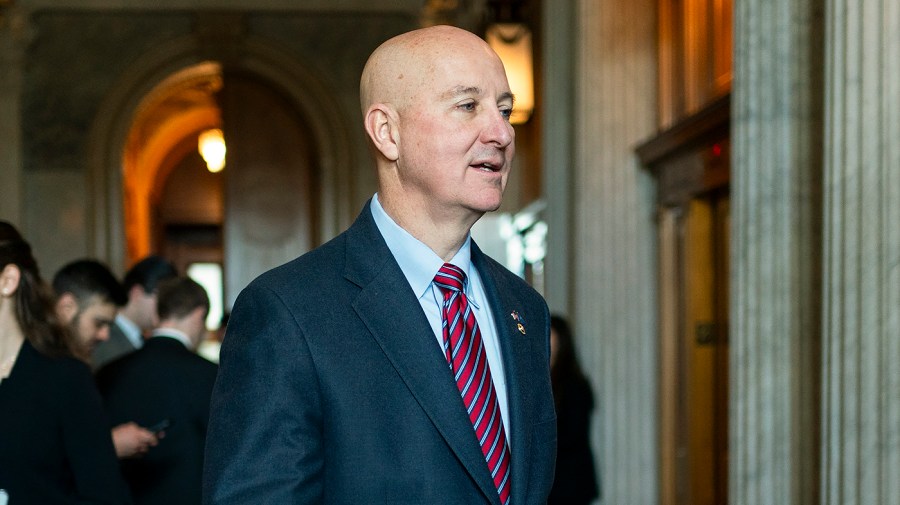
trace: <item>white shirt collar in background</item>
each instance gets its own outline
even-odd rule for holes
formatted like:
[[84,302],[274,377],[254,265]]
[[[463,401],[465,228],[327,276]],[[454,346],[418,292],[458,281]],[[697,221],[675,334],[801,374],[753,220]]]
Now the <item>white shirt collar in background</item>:
[[152,331],[152,337],[168,337],[179,341],[184,344],[187,349],[193,350],[193,344],[188,336],[179,330],[172,328],[161,327]]

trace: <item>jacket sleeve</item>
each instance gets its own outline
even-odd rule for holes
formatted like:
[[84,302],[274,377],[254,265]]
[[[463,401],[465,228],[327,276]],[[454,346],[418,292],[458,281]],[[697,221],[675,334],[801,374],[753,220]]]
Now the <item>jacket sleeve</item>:
[[111,504],[122,504],[131,503],[130,495],[120,471],[114,448],[109,424],[105,415],[101,399],[87,366],[79,362],[67,362],[70,369],[64,387],[66,391],[62,398],[62,422],[64,449],[72,470],[76,492],[82,503]]
[[219,371],[212,397],[204,467],[203,504],[285,503],[300,504],[321,502],[323,493],[322,476],[323,463],[322,410],[315,367],[302,331],[290,309],[275,292],[253,282],[241,294],[235,303],[221,350]]

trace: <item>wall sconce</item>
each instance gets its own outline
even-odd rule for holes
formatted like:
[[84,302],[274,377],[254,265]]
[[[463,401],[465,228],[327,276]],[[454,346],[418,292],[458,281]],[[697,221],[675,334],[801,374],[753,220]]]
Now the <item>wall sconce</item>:
[[219,173],[224,167],[225,163],[226,147],[222,130],[220,129],[209,129],[201,133],[198,138],[198,149],[207,166],[208,170],[212,173]]
[[531,115],[534,107],[533,65],[532,52],[532,34],[530,30],[524,23],[510,22],[494,23],[488,25],[485,34],[485,39],[503,62],[512,93],[515,97],[515,105],[509,122],[515,124],[521,124],[527,122]]

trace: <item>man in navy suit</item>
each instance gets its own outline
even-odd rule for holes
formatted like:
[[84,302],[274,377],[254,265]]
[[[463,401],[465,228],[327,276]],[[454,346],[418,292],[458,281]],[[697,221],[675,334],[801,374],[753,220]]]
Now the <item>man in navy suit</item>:
[[[408,32],[385,42],[371,56],[363,72],[360,89],[365,130],[375,152],[379,190],[349,229],[323,246],[259,277],[240,294],[233,309],[222,348],[219,374],[213,395],[204,477],[205,504],[271,503],[460,504],[545,504],[553,479],[556,444],[555,415],[549,377],[549,314],[544,300],[527,284],[481,252],[469,236],[470,227],[485,213],[499,208],[514,151],[514,131],[508,120],[514,103],[501,61],[484,41],[468,32],[447,25]],[[477,402],[470,403],[470,392],[457,367],[457,343],[471,346],[478,373]],[[461,291],[451,294],[436,275],[448,269],[460,273]],[[490,403],[491,432],[480,440],[480,411]],[[464,326],[454,314],[463,314]]]

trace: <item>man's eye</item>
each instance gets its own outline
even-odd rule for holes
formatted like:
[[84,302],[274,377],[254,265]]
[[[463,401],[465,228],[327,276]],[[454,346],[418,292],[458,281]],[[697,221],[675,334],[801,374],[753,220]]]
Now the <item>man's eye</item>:
[[460,104],[459,107],[465,111],[474,111],[476,108],[477,104],[474,102],[465,102],[467,103]]
[[511,107],[510,109],[501,109],[500,112],[503,117],[507,120],[509,120],[511,116],[512,112],[512,111]]

